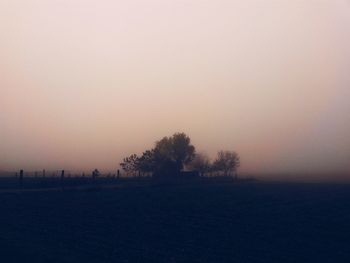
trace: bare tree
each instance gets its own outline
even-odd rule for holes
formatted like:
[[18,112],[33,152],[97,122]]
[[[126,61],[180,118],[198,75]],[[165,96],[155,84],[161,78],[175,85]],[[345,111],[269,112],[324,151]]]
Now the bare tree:
[[209,172],[211,166],[209,157],[204,153],[197,153],[194,158],[188,166],[189,169],[195,170],[199,172],[202,177],[203,175],[204,177],[205,173]]
[[136,174],[139,170],[139,157],[135,154],[133,154],[128,157],[124,158],[122,163],[120,163],[121,168],[129,175],[131,175],[131,174],[135,176]]
[[240,165],[240,160],[239,156],[236,152],[232,151],[219,151],[217,155],[217,159],[215,160],[213,165],[213,169],[217,171],[223,172],[224,175],[227,176],[233,175],[234,172],[237,179],[237,170]]

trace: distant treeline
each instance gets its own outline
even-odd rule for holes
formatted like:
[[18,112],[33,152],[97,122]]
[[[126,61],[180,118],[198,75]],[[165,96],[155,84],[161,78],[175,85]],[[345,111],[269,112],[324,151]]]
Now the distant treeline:
[[[169,137],[165,137],[155,143],[154,148],[144,151],[141,155],[133,154],[128,157],[124,158],[120,165],[124,173],[123,174],[124,177],[137,176],[151,176],[154,178],[176,178],[182,175],[201,176],[233,176],[237,177],[237,170],[240,165],[240,159],[238,154],[234,151],[219,151],[216,158],[212,161],[205,153],[196,153],[196,148],[191,143],[191,139],[184,133],[176,133]],[[21,181],[25,177],[36,177],[40,178],[51,177],[55,177],[63,179],[73,177],[87,177],[95,179],[101,176],[100,170],[95,169],[90,173],[75,173],[63,170],[55,171],[48,171],[44,170],[31,172],[21,170],[15,173],[15,177]],[[116,170],[116,172],[104,174],[104,177],[119,178],[122,174],[120,170]],[[10,174],[8,171],[5,176]]]
[[147,175],[151,175],[156,178],[169,177],[177,177],[187,173],[184,171],[192,171],[192,175],[196,172],[199,176],[212,175],[237,176],[237,170],[240,165],[240,159],[238,154],[233,151],[219,151],[215,160],[212,162],[206,154],[196,153],[196,149],[191,143],[191,139],[184,133],[176,133],[170,137],[165,137],[155,143],[155,147],[142,153],[142,155],[133,154],[128,157],[124,158],[120,165],[125,172],[129,175],[137,176]]

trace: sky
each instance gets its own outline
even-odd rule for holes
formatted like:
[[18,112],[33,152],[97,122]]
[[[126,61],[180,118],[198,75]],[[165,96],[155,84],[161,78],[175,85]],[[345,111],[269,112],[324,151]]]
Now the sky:
[[0,0],[0,170],[19,170],[63,169],[78,171],[98,168],[103,171],[116,170],[123,157],[153,147],[155,141],[179,131],[187,133],[199,152],[205,152],[212,157],[220,150],[235,150],[241,155],[241,172],[258,174],[309,173],[350,173],[350,1],[344,0],[162,0]]

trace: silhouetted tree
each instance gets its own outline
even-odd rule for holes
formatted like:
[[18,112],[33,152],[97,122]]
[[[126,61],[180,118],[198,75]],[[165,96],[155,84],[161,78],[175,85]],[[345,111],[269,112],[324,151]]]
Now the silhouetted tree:
[[138,158],[137,164],[137,168],[143,173],[150,173],[154,172],[156,167],[155,151],[153,148],[152,150],[148,150],[143,153],[141,157]]
[[121,168],[129,175],[131,174],[135,176],[138,171],[140,170],[139,167],[139,157],[135,154],[133,154],[128,157],[124,158],[122,163],[120,163]]
[[157,142],[153,153],[154,155],[154,162],[155,166],[154,173],[155,176],[166,176],[179,175],[183,169],[185,165],[190,163],[193,159],[195,155],[195,147],[191,143],[190,138],[184,133],[176,133],[171,137],[165,137],[161,140]]
[[204,176],[204,174],[210,171],[211,165],[209,157],[206,154],[202,153],[198,153],[200,154],[196,154],[194,158],[188,166],[188,168],[199,172],[201,176]]
[[170,137],[165,137],[156,143],[154,149],[145,151],[140,158],[135,153],[128,157],[124,158],[122,163],[120,163],[121,168],[128,174],[147,173],[151,173],[155,176],[163,176],[178,175],[185,165],[191,162],[195,155],[195,147],[191,143],[190,137],[183,133],[176,133]]
[[232,151],[219,151],[217,155],[217,159],[214,161],[213,165],[213,169],[217,171],[224,172],[222,173],[226,176],[232,175],[232,173],[237,171],[237,169],[240,165],[240,159],[237,153]]

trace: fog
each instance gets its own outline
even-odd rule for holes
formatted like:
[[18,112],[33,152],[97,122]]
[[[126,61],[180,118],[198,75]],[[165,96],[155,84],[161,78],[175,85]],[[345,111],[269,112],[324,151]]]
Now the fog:
[[0,170],[45,169],[89,170],[96,168],[106,171],[117,169],[122,157],[151,148],[156,140],[178,131],[188,133],[198,151],[205,151],[212,157],[220,150],[235,150],[240,154],[242,166],[239,172],[249,174],[319,174],[350,173],[350,2],[343,0],[296,1],[282,0],[259,0],[214,1],[192,0],[183,1],[157,0],[104,1],[92,0],[0,0]]

